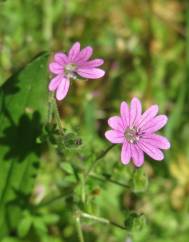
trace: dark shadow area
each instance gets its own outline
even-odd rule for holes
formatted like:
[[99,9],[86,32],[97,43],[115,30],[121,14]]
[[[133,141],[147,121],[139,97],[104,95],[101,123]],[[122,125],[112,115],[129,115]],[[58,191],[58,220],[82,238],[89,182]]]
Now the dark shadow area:
[[26,63],[18,69],[17,69],[15,73],[8,78],[0,87],[0,91],[2,91],[5,96],[9,95],[16,94],[20,89],[17,85],[19,81],[20,78],[19,77],[20,73],[29,65],[38,58],[42,56],[48,56],[49,54],[49,52],[45,51],[41,51],[31,58],[29,63],[28,64]]
[[5,82],[1,88],[4,94],[4,95],[8,96],[7,95],[17,94],[15,93],[19,92],[20,88],[17,85],[18,80],[19,82],[19,78],[17,78],[19,74],[19,71],[14,78],[14,82],[12,77],[11,77]]
[[[23,68],[20,68],[14,75],[10,77],[4,82],[2,86],[0,86],[0,98],[1,102],[0,111],[3,112],[5,112],[5,97],[17,94],[20,90],[20,87],[18,85],[19,81],[19,77],[20,73],[21,72]],[[0,115],[4,115],[2,113]]]
[[[32,62],[32,61],[41,56],[41,52],[31,60],[27,66],[23,66],[0,87],[0,123],[3,123],[0,127],[0,145],[1,147],[5,146],[8,147],[8,150],[2,159],[4,160],[8,160],[12,158],[17,158],[20,162],[24,160],[30,153],[34,153],[39,155],[41,150],[41,145],[37,144],[36,139],[41,135],[43,126],[41,119],[41,115],[39,111],[32,110],[32,107],[27,113],[23,105],[26,100],[22,100],[22,94],[26,87],[28,83],[25,76],[28,71],[32,73],[29,66]],[[44,55],[48,55],[47,53],[43,52]],[[13,104],[16,103],[16,108]],[[20,109],[18,108],[20,104]],[[23,72],[23,74],[20,73]]]
[[20,117],[18,125],[12,125],[7,128],[4,129],[2,138],[1,136],[0,138],[0,142],[2,146],[7,146],[9,147],[9,151],[5,154],[4,159],[4,160],[8,160],[11,158],[16,158],[20,161],[24,160],[27,156],[28,154],[33,153],[31,152],[38,154],[36,155],[40,155],[41,145],[37,144],[36,140],[41,134],[42,129],[42,125],[40,116],[39,112],[34,112],[32,116],[33,117],[30,117],[26,114],[24,114]]
[[[18,222],[18,224],[22,217],[21,211],[26,210],[31,213],[36,213],[37,215],[37,211],[35,211],[34,207],[31,203],[30,201],[31,199],[31,194],[26,194],[18,190],[14,189],[14,192],[16,196],[15,199],[6,204],[5,209],[5,217],[6,223],[8,226],[10,233],[9,231],[10,236],[18,236],[17,231],[15,225],[16,227],[17,222]],[[14,215],[15,212],[17,215],[16,219]],[[14,214],[13,212],[14,210]]]

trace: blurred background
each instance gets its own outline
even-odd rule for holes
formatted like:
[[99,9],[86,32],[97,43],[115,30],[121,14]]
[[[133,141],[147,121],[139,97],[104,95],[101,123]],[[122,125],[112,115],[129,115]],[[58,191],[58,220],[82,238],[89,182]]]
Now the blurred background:
[[[102,224],[86,221],[82,222],[86,242],[92,241],[103,242],[141,242],[145,241],[162,242],[187,242],[189,237],[189,111],[189,58],[187,54],[189,50],[189,6],[188,1],[172,0],[47,0],[0,0],[0,84],[4,83],[6,79],[40,53],[46,51],[52,54],[57,51],[67,51],[75,41],[80,41],[82,46],[91,45],[94,49],[93,57],[102,57],[105,61],[103,68],[107,71],[103,79],[87,81],[79,80],[73,83],[68,96],[59,106],[60,113],[65,127],[69,129],[76,129],[83,141],[82,146],[90,152],[97,152],[108,145],[102,136],[107,128],[107,118],[111,115],[118,113],[120,102],[124,100],[130,103],[131,97],[136,96],[142,100],[144,109],[155,103],[159,104],[161,113],[166,113],[169,117],[168,124],[162,133],[170,139],[172,144],[170,151],[166,152],[165,160],[159,163],[146,158],[146,162],[143,169],[149,178],[148,186],[143,182],[138,192],[134,193],[110,183],[106,184],[96,180],[90,180],[87,189],[89,196],[89,210],[98,215],[118,221],[124,220],[128,210],[135,210],[145,214],[146,224],[142,230],[130,232]],[[62,241],[71,242],[78,241],[72,215],[69,201],[59,200],[42,210],[40,219],[35,217],[36,225],[23,235],[22,231],[24,222],[27,216],[32,216],[27,210],[23,210],[23,220],[17,232],[3,240],[7,242],[12,241],[58,242]],[[33,191],[31,200],[37,203],[46,197],[50,197],[65,186],[64,182],[70,182],[68,172],[64,174],[57,169],[57,162],[61,158],[54,154],[45,153]],[[120,164],[119,151],[121,147],[117,147],[103,161],[98,171],[106,173],[126,183],[132,178],[132,167],[125,167]],[[72,159],[73,153],[64,156],[66,160]]]

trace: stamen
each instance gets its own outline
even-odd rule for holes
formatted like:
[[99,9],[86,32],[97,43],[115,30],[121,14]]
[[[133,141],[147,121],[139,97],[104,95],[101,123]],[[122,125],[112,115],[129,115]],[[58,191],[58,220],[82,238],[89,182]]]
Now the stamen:
[[77,77],[75,73],[75,71],[77,67],[75,64],[67,64],[67,66],[66,64],[64,68],[64,72],[66,76],[66,77],[74,79],[78,78]]
[[126,129],[125,133],[125,137],[129,143],[134,144],[136,144],[139,140],[140,139],[139,130],[135,127],[130,127]]

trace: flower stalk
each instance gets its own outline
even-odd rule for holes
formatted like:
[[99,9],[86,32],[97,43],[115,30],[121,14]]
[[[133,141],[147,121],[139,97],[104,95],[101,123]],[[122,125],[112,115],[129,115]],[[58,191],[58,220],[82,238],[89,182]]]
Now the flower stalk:
[[52,122],[53,112],[53,104],[54,100],[53,93],[49,93],[48,102],[48,123],[50,124]]
[[77,213],[76,218],[76,227],[78,235],[79,241],[80,242],[84,242],[84,238],[81,225],[80,216],[79,217]]
[[62,124],[58,108],[55,98],[53,98],[54,100],[53,99],[54,106],[53,104],[54,108],[54,112],[57,125],[61,135],[64,135]]
[[112,225],[121,229],[126,230],[126,227],[122,225],[116,223],[107,219],[107,218],[100,217],[93,215],[80,211],[80,217],[92,220],[98,222],[106,224]]

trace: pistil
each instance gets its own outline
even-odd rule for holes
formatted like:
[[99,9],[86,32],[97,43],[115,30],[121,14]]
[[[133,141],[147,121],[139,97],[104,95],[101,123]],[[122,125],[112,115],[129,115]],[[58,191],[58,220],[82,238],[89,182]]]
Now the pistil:
[[135,127],[130,127],[126,129],[125,133],[125,137],[129,143],[134,144],[135,144],[139,141],[140,137],[138,129]]
[[77,67],[75,64],[67,64],[66,66],[65,64],[64,72],[66,76],[66,77],[74,79],[76,79],[76,77],[77,77],[75,72]]

